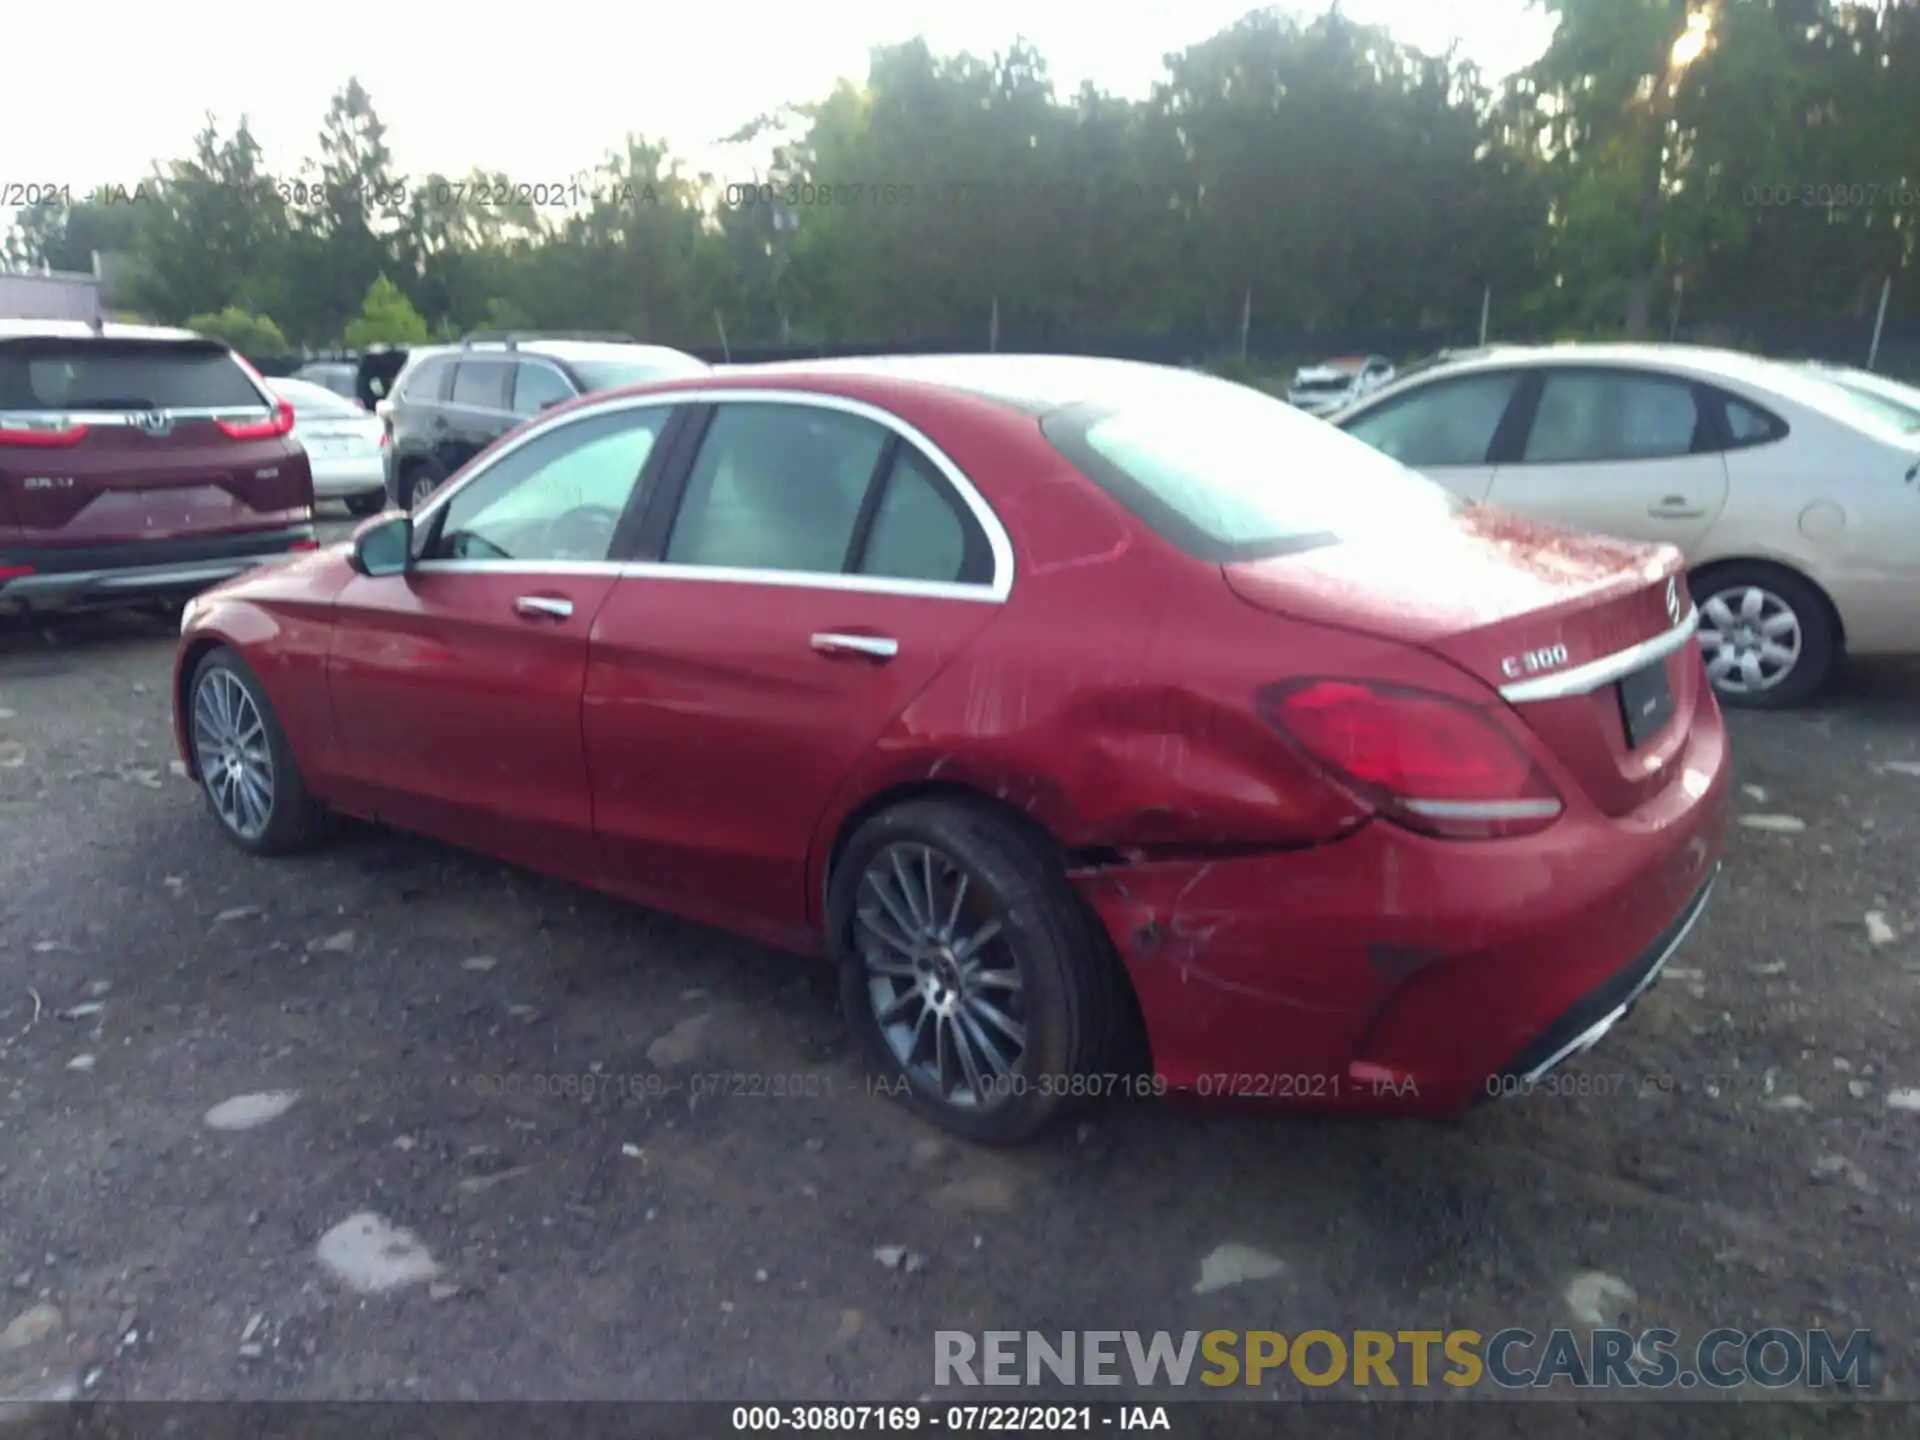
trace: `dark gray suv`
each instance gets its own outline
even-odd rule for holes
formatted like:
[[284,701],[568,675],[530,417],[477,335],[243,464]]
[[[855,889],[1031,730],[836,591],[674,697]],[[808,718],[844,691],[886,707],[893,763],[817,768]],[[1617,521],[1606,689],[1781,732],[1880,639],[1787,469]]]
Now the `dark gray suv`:
[[679,350],[636,343],[630,337],[547,332],[482,332],[466,336],[458,347],[430,353],[404,369],[384,410],[391,439],[388,482],[391,502],[406,509],[418,504],[479,450],[540,411],[584,394],[708,371],[706,363]]

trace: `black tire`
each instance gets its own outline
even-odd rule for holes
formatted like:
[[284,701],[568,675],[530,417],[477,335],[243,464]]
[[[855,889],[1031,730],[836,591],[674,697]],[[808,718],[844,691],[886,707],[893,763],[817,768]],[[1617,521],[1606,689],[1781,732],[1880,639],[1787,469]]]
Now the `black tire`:
[[[957,1136],[981,1144],[1010,1144],[1029,1138],[1084,1102],[1071,1077],[1094,1077],[1113,1055],[1128,1012],[1117,961],[1066,877],[1060,857],[1048,841],[980,801],[929,799],[905,803],[867,820],[848,842],[830,880],[827,907],[829,949],[838,967],[842,1008],[852,1037],[869,1071],[923,1116]],[[987,915],[1000,923],[999,934],[976,952],[997,957],[990,969],[1004,976],[1010,963],[1020,982],[1018,998],[1024,1043],[1003,1075],[974,1092],[988,1098],[963,1104],[895,1053],[876,1011],[875,987],[907,985],[900,998],[919,992],[921,983],[870,973],[868,951],[896,963],[901,952],[880,942],[859,913],[870,865],[887,875],[896,854],[938,857],[925,863],[951,866],[947,895],[962,888],[975,905],[969,916]],[[886,921],[877,891],[868,915]],[[963,1047],[980,1059],[979,1044],[962,1036]],[[997,1045],[1011,1038],[995,1031]],[[983,1026],[968,1019],[976,1036]]]
[[[1814,584],[1785,567],[1755,560],[1707,566],[1689,578],[1689,587],[1701,614],[1701,641],[1716,694],[1724,708],[1778,710],[1800,704],[1818,693],[1830,678],[1841,656],[1841,632],[1829,600]],[[1738,676],[1713,676],[1713,662],[1725,643],[1714,638],[1727,629],[1716,612],[1740,616],[1740,600],[1751,593],[1763,596],[1763,624],[1784,612],[1793,616],[1795,659],[1774,678],[1769,672],[1760,688],[1742,682]],[[1744,633],[1729,632],[1745,645]]]
[[411,511],[418,508],[447,478],[445,472],[432,460],[423,460],[410,467],[400,476],[399,508]]
[[384,491],[378,492],[367,492],[346,497],[345,503],[349,513],[357,517],[365,517],[379,513],[387,507],[388,498]]
[[[327,829],[327,814],[309,795],[290,746],[257,676],[235,651],[223,646],[208,653],[195,668],[187,695],[187,727],[204,801],[223,834],[231,842],[251,854],[264,857],[288,854],[312,842]],[[243,830],[224,813],[207,773],[214,754],[205,748],[199,712],[204,686],[222,685],[229,680],[243,691],[257,714],[271,764],[271,797],[266,807],[266,822],[255,832]]]

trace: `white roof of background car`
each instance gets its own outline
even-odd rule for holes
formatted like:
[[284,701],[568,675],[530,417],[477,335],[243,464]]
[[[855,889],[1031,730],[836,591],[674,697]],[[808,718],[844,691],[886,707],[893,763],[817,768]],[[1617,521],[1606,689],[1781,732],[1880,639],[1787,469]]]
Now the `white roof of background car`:
[[1551,345],[1494,345],[1468,352],[1404,378],[1402,382],[1376,392],[1361,403],[1369,408],[1383,397],[1407,394],[1429,382],[1471,371],[1519,365],[1548,367],[1615,365],[1651,369],[1708,381],[1729,381],[1778,396],[1829,416],[1855,423],[1854,413],[1835,399],[1829,385],[1792,363],[1721,348],[1673,343],[1563,343]]
[[107,322],[98,328],[79,320],[29,319],[0,319],[0,339],[33,338],[118,339],[141,340],[194,340],[208,338],[181,328]]

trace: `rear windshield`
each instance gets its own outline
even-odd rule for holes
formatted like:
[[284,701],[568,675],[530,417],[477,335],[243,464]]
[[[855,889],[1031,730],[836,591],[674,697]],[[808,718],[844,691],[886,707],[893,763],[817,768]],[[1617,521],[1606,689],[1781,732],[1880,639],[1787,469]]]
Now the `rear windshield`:
[[655,380],[674,378],[707,372],[708,365],[692,356],[661,350],[641,359],[629,360],[568,360],[568,364],[588,391],[605,391]]
[[78,341],[35,339],[0,344],[0,410],[27,411],[68,410],[240,409],[265,407],[265,400],[226,350],[203,342],[133,341]]
[[334,420],[352,418],[365,418],[366,412],[357,404],[318,384],[293,381],[273,384],[275,392],[290,403],[297,419]]
[[1339,430],[1259,391],[1221,381],[1180,377],[1157,381],[1158,393],[1143,391],[1119,403],[1091,402],[1052,413],[1041,422],[1046,437],[1082,470],[1164,537],[1199,558],[1224,563],[1289,553],[1371,536],[1426,528],[1466,507],[1467,502]]
[[1853,381],[1844,376],[1815,371],[1809,371],[1817,378],[1844,393],[1850,401],[1883,424],[1892,426],[1906,432],[1920,431],[1920,391],[1915,391],[1912,402],[1904,402]]

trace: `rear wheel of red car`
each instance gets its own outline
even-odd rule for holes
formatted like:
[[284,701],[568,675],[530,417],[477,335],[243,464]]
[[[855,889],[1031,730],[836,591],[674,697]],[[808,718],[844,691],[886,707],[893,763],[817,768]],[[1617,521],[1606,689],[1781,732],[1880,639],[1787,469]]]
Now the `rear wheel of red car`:
[[1109,1055],[1122,1010],[1116,968],[1049,843],[982,804],[929,799],[905,803],[866,822],[848,843],[829,884],[828,919],[844,1014],[869,1069],[920,1114],[965,1139],[991,1144],[1016,1142],[1035,1134],[1092,1091],[1090,1072]]
[[188,707],[188,731],[207,806],[229,839],[252,854],[277,855],[296,849],[314,837],[321,827],[322,813],[307,793],[290,747],[258,679],[234,651],[220,647],[203,658],[193,674]]

